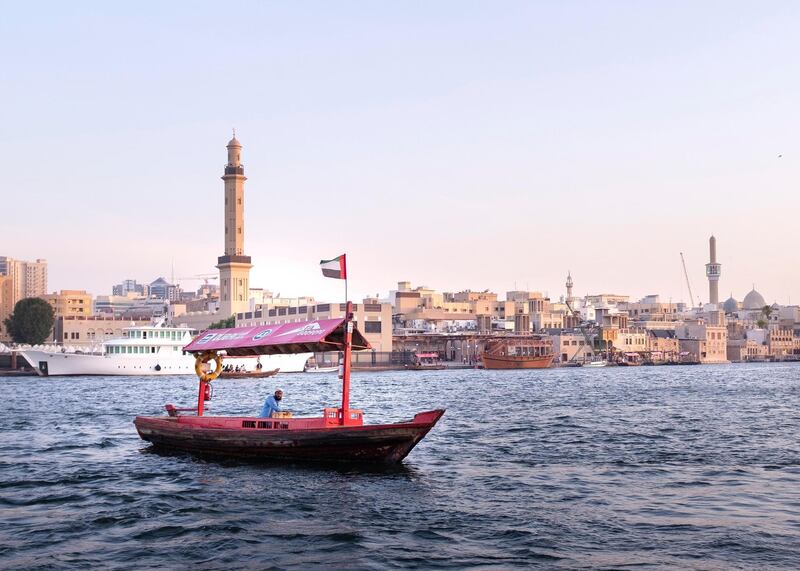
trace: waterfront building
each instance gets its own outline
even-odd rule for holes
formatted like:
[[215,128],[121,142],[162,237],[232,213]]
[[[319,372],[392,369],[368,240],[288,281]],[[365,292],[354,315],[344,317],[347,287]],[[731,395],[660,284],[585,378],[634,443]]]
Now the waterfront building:
[[60,290],[59,292],[40,296],[53,307],[54,313],[54,317],[71,316],[82,316],[91,315],[93,311],[92,299],[92,295],[84,290]]
[[768,329],[767,336],[767,345],[770,356],[775,359],[783,360],[794,354],[794,331],[790,328],[776,327]]
[[684,323],[675,328],[679,342],[681,353],[687,353],[702,363],[723,363],[728,362],[727,355],[727,327],[723,325],[712,325],[699,322],[695,323]]
[[745,338],[741,339],[729,339],[727,343],[727,359],[732,362],[761,361],[767,360],[769,356],[769,350],[768,345]]
[[656,363],[661,362],[673,362],[679,360],[680,346],[675,330],[671,329],[647,329],[648,339],[648,349],[651,361]]
[[585,335],[578,331],[561,331],[550,335],[551,340],[556,361],[563,363],[575,362],[580,363],[591,360],[595,356],[593,334],[588,336],[591,343],[587,344]]
[[244,174],[244,167],[241,161],[241,145],[235,136],[227,143],[228,159],[222,179],[224,183],[224,255],[218,258],[217,267],[220,273],[220,313],[225,317],[247,311],[249,303],[249,291],[250,287],[249,276],[252,266],[250,257],[244,254],[244,184],[247,179]]
[[648,334],[644,329],[636,328],[617,329],[613,345],[614,350],[626,353],[643,353],[648,351]]

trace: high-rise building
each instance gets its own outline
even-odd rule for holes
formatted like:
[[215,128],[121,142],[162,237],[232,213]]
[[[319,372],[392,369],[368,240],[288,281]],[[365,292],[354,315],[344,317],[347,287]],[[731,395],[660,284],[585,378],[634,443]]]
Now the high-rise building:
[[180,300],[181,291],[179,287],[168,282],[161,276],[149,284],[149,293],[150,297],[155,297],[159,299],[173,302]]
[[12,297],[15,302],[28,297],[40,297],[47,292],[47,261],[39,258],[34,262],[19,260],[4,256],[0,256],[0,275],[8,276],[11,280]]
[[227,145],[228,159],[222,178],[224,182],[224,255],[218,258],[217,268],[220,272],[220,315],[228,316],[247,311],[249,307],[249,274],[252,266],[250,257],[244,254],[244,183],[246,179],[241,161],[241,145],[234,135]]
[[125,279],[119,284],[112,286],[112,295],[123,296],[127,295],[129,292],[144,296],[149,296],[149,286],[146,284],[139,284],[135,279]]
[[706,273],[709,283],[709,303],[714,304],[719,304],[718,283],[721,273],[721,264],[717,263],[716,250],[716,238],[712,235],[709,240],[710,262],[706,264]]
[[47,261],[39,258],[34,262],[18,260],[5,256],[0,256],[0,339],[9,340],[3,321],[13,313],[13,309],[19,300],[30,297],[41,297],[45,295],[47,290]]
[[5,319],[9,317],[13,311],[14,304],[12,294],[12,281],[10,277],[5,275],[0,275],[0,341],[5,341],[9,340],[4,323]]

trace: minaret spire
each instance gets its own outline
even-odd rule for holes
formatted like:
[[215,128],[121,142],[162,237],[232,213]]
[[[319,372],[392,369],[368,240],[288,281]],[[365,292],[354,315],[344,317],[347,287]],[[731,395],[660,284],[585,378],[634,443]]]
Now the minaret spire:
[[706,264],[706,273],[709,283],[709,303],[714,304],[719,304],[718,283],[721,273],[721,264],[717,263],[716,238],[712,235],[709,239],[709,263]]

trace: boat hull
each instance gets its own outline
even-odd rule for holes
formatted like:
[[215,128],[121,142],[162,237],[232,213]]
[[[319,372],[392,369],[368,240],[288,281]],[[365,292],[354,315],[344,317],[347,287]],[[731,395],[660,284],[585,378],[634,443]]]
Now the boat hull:
[[[41,376],[106,376],[183,375],[195,374],[195,356],[178,353],[172,355],[149,354],[135,355],[117,355],[66,353],[35,350],[24,350],[19,352],[37,372]],[[310,353],[271,355],[243,359],[239,358],[230,360],[231,365],[242,365],[251,370],[255,368],[256,363],[260,359],[263,369],[268,370],[280,369],[281,372],[302,372]]]
[[247,423],[271,426],[262,428],[220,428],[220,417],[136,417],[134,423],[141,438],[161,450],[186,452],[207,456],[238,458],[266,461],[273,460],[394,464],[402,461],[444,414],[444,409],[418,413],[411,422],[383,425],[332,426],[313,428],[271,428],[275,425],[286,427],[293,423],[255,418],[231,418],[222,420],[240,426]]
[[223,372],[219,375],[218,379],[251,379],[266,378],[274,376],[281,370],[279,368],[267,371],[237,372]]
[[525,356],[502,356],[498,355],[490,356],[485,353],[481,356],[485,369],[543,369],[551,367],[553,355],[535,357]]

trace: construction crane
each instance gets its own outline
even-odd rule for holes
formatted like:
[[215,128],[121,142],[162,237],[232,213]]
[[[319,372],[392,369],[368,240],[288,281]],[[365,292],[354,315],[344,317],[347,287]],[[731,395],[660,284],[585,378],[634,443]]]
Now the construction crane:
[[204,274],[197,274],[193,276],[180,277],[176,279],[183,280],[202,280],[204,283],[204,285],[208,285],[209,280],[215,280],[219,278],[218,274],[212,273],[208,273]]
[[[694,301],[692,290],[687,270],[683,253],[681,251],[680,254],[684,273],[688,289],[690,300],[690,306],[693,307]],[[698,304],[699,306],[699,299]]]
[[[581,332],[584,337],[586,346],[594,355],[594,347],[592,341],[587,332],[581,315],[577,310],[572,308],[569,301],[569,298],[565,298],[565,302],[569,311],[578,321],[578,325]],[[570,360],[570,362],[574,361],[576,357],[578,357],[577,351]],[[585,354],[581,356],[583,356],[585,360]]]

